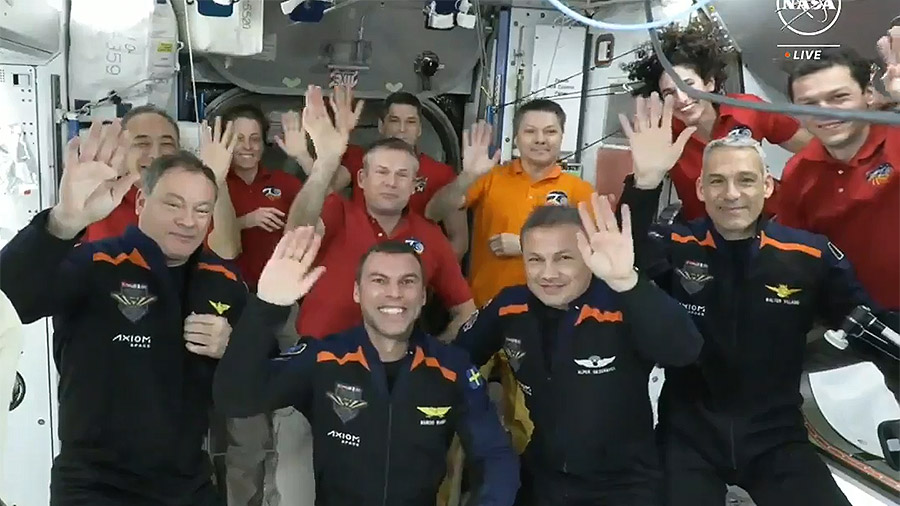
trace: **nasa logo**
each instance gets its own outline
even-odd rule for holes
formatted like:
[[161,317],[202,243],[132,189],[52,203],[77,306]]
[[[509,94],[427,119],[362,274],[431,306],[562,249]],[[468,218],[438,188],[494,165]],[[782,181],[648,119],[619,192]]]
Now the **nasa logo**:
[[787,29],[796,34],[803,36],[815,36],[823,33],[832,28],[839,18],[842,7],[842,0],[776,0],[776,13],[783,25],[782,30]]

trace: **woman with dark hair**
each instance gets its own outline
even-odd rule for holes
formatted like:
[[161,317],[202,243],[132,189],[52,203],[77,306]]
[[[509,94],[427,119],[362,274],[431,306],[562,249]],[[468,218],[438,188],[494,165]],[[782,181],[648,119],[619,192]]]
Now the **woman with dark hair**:
[[[690,135],[681,156],[669,172],[672,181],[682,202],[682,217],[691,220],[705,215],[704,206],[697,197],[696,182],[700,174],[703,149],[709,141],[723,137],[735,130],[742,130],[758,141],[764,139],[792,152],[799,152],[811,139],[810,134],[801,128],[798,122],[788,116],[717,104],[704,100],[696,100],[677,87],[672,77],[665,72],[652,48],[648,45],[638,49],[638,59],[623,66],[630,79],[641,83],[635,94],[647,97],[657,93],[663,99],[672,95],[674,102],[673,140],[689,129]],[[699,18],[684,27],[671,25],[660,32],[660,41],[665,55],[680,78],[691,87],[708,93],[724,93],[727,66],[737,58],[732,49],[720,43],[717,29]],[[760,97],[748,94],[727,94],[728,97],[753,102],[764,102]],[[777,185],[775,194],[766,201],[766,211],[772,215],[778,210],[774,198],[777,194]]]
[[[264,112],[257,105],[241,104],[224,111],[222,115],[224,122],[232,124],[235,146],[230,169],[227,176],[228,192],[232,200],[240,232],[239,254],[235,262],[250,291],[255,293],[261,271],[283,236],[288,210],[302,187],[300,180],[284,171],[265,167],[262,162],[270,123]],[[277,452],[276,445],[289,445],[278,437],[289,413],[285,412],[276,417],[266,414],[245,418],[232,418],[227,420],[228,443],[226,457],[228,504],[256,506],[276,501],[276,496],[287,495],[282,501],[291,504],[307,504],[289,493],[284,494],[281,485],[276,483]],[[292,330],[278,335],[282,348],[293,346],[297,339]],[[306,423],[295,419],[291,422]]]

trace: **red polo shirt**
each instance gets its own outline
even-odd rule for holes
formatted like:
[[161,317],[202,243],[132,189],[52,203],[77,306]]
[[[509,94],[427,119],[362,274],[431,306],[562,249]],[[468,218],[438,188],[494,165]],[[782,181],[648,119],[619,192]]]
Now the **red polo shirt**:
[[[409,202],[409,209],[414,212],[423,215],[427,204],[438,190],[455,180],[456,174],[451,166],[437,161],[427,155],[419,153],[419,167],[415,183],[414,191]],[[349,145],[342,159],[342,165],[350,171],[353,189],[352,193],[354,201],[362,201],[363,197],[362,190],[359,186],[358,179],[358,172],[362,169],[365,150],[359,146]]]
[[137,217],[135,205],[137,192],[137,188],[133,186],[126,194],[120,204],[104,219],[88,226],[81,240],[86,243],[102,240],[108,238],[121,236],[130,225],[137,225]]
[[782,183],[782,192],[784,196],[778,218],[784,225],[825,235],[847,255],[861,283],[877,303],[890,310],[900,309],[900,174],[900,127],[872,125],[866,141],[854,158],[847,163],[836,160],[830,155],[818,139],[814,139],[806,148],[792,158],[785,167]]
[[326,271],[303,301],[297,321],[297,330],[300,335],[320,338],[362,324],[361,310],[352,297],[357,268],[362,256],[375,244],[389,240],[405,240],[420,251],[425,269],[425,281],[448,309],[473,298],[450,244],[440,227],[412,211],[404,215],[391,235],[385,232],[368,213],[364,201],[349,200],[332,194],[326,200],[321,216],[325,226],[325,233],[317,261]]
[[[300,180],[284,171],[267,169],[260,167],[253,181],[249,185],[231,170],[228,174],[226,181],[236,216],[241,217],[260,208],[269,207],[276,208],[285,213],[285,219],[294,200],[302,186]],[[255,290],[261,271],[271,256],[284,231],[280,230],[271,232],[259,227],[241,229],[241,253],[235,261],[244,279],[250,288]]]
[[[748,128],[753,138],[760,142],[763,138],[773,144],[780,144],[790,139],[800,127],[797,121],[787,116],[735,107],[723,104],[718,109],[718,118],[714,125],[711,137],[715,139],[724,137],[733,130],[741,128]],[[682,215],[689,221],[706,215],[705,206],[696,196],[696,181],[701,173],[703,153],[707,143],[692,136],[688,141],[679,160],[669,173],[672,181],[682,202]],[[745,94],[728,94],[727,97],[753,102],[764,102],[759,96]],[[776,214],[777,206],[776,194],[766,201],[765,211],[771,214]],[[687,126],[676,118],[673,122],[673,140],[677,137]]]

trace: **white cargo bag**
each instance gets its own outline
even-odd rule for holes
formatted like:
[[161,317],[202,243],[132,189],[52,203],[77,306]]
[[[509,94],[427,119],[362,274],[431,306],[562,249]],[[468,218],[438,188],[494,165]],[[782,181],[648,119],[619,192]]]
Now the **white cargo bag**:
[[105,97],[114,91],[124,102],[136,106],[150,103],[164,107],[171,98],[177,65],[178,39],[178,24],[169,0],[72,0],[70,14],[70,38],[68,76],[69,94],[71,105],[82,102],[92,102]]
[[[240,0],[235,2],[229,15],[206,15],[200,12],[223,11],[212,6],[202,6],[200,0],[188,0],[185,18],[190,33],[183,33],[182,37],[185,43],[190,43],[195,53],[206,53],[233,56],[248,56],[260,54],[263,50],[263,10],[264,0]],[[174,0],[180,2],[185,0]]]

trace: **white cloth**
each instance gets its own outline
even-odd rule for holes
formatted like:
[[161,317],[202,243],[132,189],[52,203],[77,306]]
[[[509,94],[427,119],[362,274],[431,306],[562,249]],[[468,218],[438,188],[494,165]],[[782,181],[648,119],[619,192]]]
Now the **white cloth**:
[[184,16],[189,30],[190,40],[187,33],[183,33],[183,41],[190,44],[194,53],[207,53],[231,56],[249,56],[263,53],[263,25],[264,0],[242,0],[234,4],[232,15],[224,17],[201,15],[199,2],[190,3]]
[[6,443],[7,420],[19,358],[23,348],[23,326],[13,306],[4,293],[0,291],[0,483],[2,483],[4,454]]
[[884,458],[877,433],[877,427],[881,422],[900,418],[900,405],[884,384],[884,376],[872,362],[862,362],[850,366],[809,374],[809,381],[814,398],[822,414],[835,431],[848,441],[870,454]]
[[150,104],[166,105],[171,97],[177,64],[178,38],[178,24],[170,1],[160,3],[154,0],[72,0],[69,21],[70,38],[68,80],[70,102],[74,106],[76,101],[91,102],[105,97],[114,90],[123,101],[136,106]]

